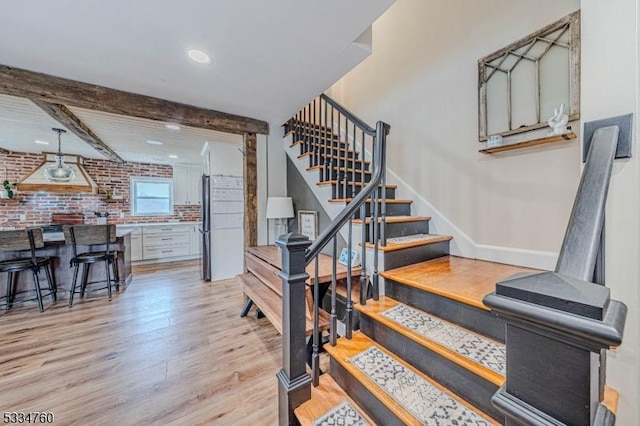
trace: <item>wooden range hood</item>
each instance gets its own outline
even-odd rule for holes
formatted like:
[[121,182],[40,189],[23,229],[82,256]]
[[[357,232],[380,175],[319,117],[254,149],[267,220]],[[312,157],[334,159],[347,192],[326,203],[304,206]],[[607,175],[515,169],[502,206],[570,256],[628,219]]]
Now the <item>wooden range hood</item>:
[[89,193],[96,194],[98,189],[97,185],[83,167],[83,157],[75,155],[64,155],[64,163],[75,170],[76,176],[71,182],[53,182],[45,178],[44,172],[45,168],[55,163],[55,153],[43,153],[43,162],[28,176],[19,183],[17,189],[20,192],[37,192],[39,191],[61,193]]

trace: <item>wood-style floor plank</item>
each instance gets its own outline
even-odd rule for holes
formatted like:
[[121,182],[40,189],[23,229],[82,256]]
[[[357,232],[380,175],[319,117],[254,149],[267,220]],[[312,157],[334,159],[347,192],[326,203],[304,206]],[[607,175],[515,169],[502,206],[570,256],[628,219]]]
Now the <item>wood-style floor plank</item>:
[[26,304],[7,311],[0,311],[0,410],[5,411],[52,411],[55,415],[55,424],[128,425],[196,425],[277,424],[277,383],[275,375],[281,367],[281,337],[267,319],[239,318],[239,312],[243,304],[242,290],[234,279],[206,284],[200,280],[197,264],[188,263],[148,266],[134,270],[134,279],[127,289],[115,294],[111,303],[103,292],[78,300],[69,309],[64,300],[51,305],[41,314],[34,304]]

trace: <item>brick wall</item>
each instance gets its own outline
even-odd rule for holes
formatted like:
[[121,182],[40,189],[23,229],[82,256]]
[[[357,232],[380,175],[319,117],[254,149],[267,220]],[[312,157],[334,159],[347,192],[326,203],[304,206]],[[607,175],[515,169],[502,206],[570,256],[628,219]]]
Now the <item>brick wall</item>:
[[[85,169],[98,186],[98,194],[81,193],[77,194],[42,192],[18,192],[13,199],[0,199],[0,227],[7,226],[24,227],[51,223],[51,213],[84,213],[85,223],[96,223],[95,212],[110,212],[109,223],[189,222],[201,221],[201,206],[181,205],[174,206],[174,215],[160,216],[131,216],[129,200],[130,189],[129,176],[160,177],[172,178],[173,173],[172,166],[131,162],[120,164],[104,160],[86,159],[84,165]],[[12,152],[8,154],[0,154],[0,182],[6,179],[12,183],[21,181],[32,173],[42,161],[42,154],[36,154]],[[124,200],[105,200],[106,189],[112,190],[115,196],[123,196]],[[20,221],[20,214],[26,214],[26,221]],[[119,217],[122,211],[125,218]]]

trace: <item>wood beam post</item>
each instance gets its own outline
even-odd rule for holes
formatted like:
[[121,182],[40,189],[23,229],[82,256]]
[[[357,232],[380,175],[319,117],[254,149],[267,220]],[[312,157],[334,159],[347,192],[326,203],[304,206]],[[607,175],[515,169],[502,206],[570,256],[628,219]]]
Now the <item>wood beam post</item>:
[[52,103],[159,121],[176,123],[187,126],[237,134],[252,133],[269,134],[268,123],[255,119],[207,109],[96,85],[67,79],[36,72],[0,65],[0,94],[3,94]]
[[306,264],[305,253],[311,242],[306,236],[295,233],[289,233],[278,237],[276,244],[282,249],[282,267],[280,275],[282,282],[282,333],[283,345],[282,368],[277,374],[278,384],[279,426],[298,424],[294,411],[300,405],[311,398],[311,378],[306,370],[306,339],[305,335],[306,313],[305,297],[306,291],[306,280],[310,277],[306,271]]
[[258,218],[257,205],[257,138],[255,133],[244,133],[243,144],[244,160],[243,164],[244,174],[244,194],[245,198],[244,213],[244,248],[255,246],[257,245],[257,222]]
[[32,100],[36,105],[66,128],[110,160],[119,163],[125,162],[116,152],[103,141],[83,122],[65,106],[60,104],[55,104],[37,100]]

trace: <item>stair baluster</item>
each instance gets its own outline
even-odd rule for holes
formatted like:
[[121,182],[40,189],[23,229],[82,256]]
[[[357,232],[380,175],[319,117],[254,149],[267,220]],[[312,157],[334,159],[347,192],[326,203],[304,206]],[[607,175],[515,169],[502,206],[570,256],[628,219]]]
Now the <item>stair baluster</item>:
[[[367,227],[365,218],[366,216],[366,204],[362,204],[360,208],[360,212],[359,216],[362,220],[361,231],[361,262],[360,285],[360,304],[365,305],[366,303],[368,292],[368,282],[366,270],[366,244],[367,236],[366,227]],[[364,148],[362,151],[364,157]],[[364,145],[364,137],[363,139],[363,147]]]
[[[312,350],[312,362],[311,362],[313,377],[312,376],[313,386],[318,386],[320,373],[319,362],[319,350],[321,337],[318,320],[319,316],[319,303],[314,303],[313,310],[314,321],[313,324],[313,332],[312,339],[313,343]],[[313,288],[314,292],[314,300],[320,300],[320,286],[318,285],[319,279],[319,258],[315,257],[314,280],[314,284]]]
[[353,312],[352,289],[352,258],[351,254],[352,250],[352,221],[349,221],[348,225],[348,229],[347,268],[347,286],[346,307],[345,324],[346,330],[345,335],[347,339],[352,339],[353,323]]
[[[331,322],[330,333],[330,345],[335,346],[337,339],[337,300],[336,296],[337,280],[337,264],[335,261],[332,264],[331,297],[331,309],[330,318]],[[332,256],[334,260],[337,258],[337,236],[333,238]]]

